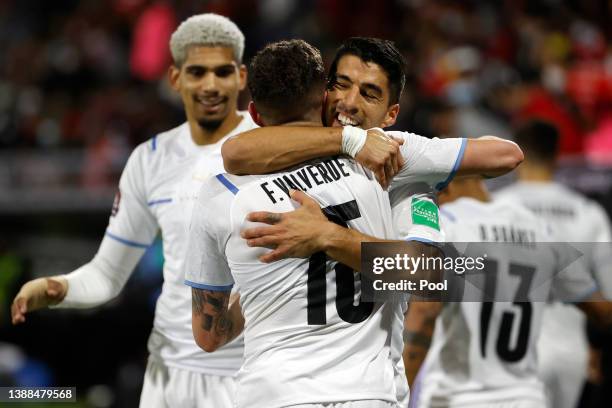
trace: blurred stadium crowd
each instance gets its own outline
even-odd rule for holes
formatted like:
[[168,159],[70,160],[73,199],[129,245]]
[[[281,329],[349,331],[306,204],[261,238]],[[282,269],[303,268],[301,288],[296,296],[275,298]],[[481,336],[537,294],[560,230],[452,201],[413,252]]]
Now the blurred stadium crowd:
[[[421,128],[423,132],[463,135],[481,134],[484,129],[509,137],[514,122],[530,115],[544,116],[559,125],[563,134],[563,154],[586,153],[593,162],[605,162],[612,149],[609,139],[612,96],[612,53],[607,40],[611,17],[609,1],[440,1],[400,0],[383,2],[314,0],[306,1],[254,0],[240,1],[174,2],[141,0],[33,2],[9,0],[0,5],[2,57],[0,115],[0,146],[5,147],[87,147],[94,162],[102,164],[179,119],[180,112],[162,80],[170,59],[167,41],[177,22],[196,11],[211,11],[226,15],[243,28],[247,39],[246,59],[269,41],[299,37],[318,45],[328,57],[340,41],[351,35],[376,36],[393,39],[405,53],[410,65],[410,80],[402,104],[404,114],[401,127]],[[454,121],[439,112],[455,112]]]
[[[409,62],[409,78],[396,128],[430,136],[470,137],[491,134],[510,139],[517,123],[532,117],[547,119],[560,128],[563,164],[559,177],[602,202],[610,214],[612,203],[612,2],[604,0],[454,1],[432,0],[258,0],[165,1],[143,0],[60,0],[56,1],[6,0],[0,2],[0,249],[0,340],[22,345],[23,351],[0,345],[0,385],[30,364],[31,373],[48,373],[48,379],[26,379],[22,382],[85,386],[105,383],[111,387],[91,397],[101,406],[134,406],[121,392],[139,392],[140,385],[124,380],[143,368],[146,338],[161,272],[160,248],[153,249],[121,298],[92,317],[92,312],[63,312],[37,318],[17,330],[8,327],[8,305],[18,286],[32,277],[67,271],[91,257],[104,230],[118,177],[132,148],[156,133],[175,126],[183,120],[182,106],[164,79],[170,60],[167,40],[179,21],[194,13],[213,12],[229,16],[246,34],[245,61],[269,41],[300,37],[319,47],[328,63],[341,40],[353,35],[380,37],[395,40]],[[41,330],[64,333],[59,340],[31,338]],[[72,360],[87,366],[82,373],[60,368]],[[54,347],[65,349],[69,341],[73,356],[52,355]],[[242,109],[250,99],[246,94],[241,97]],[[66,333],[85,338],[71,341]],[[117,340],[126,346],[118,353]]]

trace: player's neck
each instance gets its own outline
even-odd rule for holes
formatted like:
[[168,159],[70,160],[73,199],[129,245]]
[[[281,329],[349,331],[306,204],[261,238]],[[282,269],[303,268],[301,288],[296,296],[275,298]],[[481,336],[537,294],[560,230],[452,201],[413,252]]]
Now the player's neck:
[[196,120],[188,120],[192,139],[196,145],[203,145],[214,144],[224,137],[239,125],[242,119],[242,117],[234,109],[221,123],[219,126],[213,129],[208,129],[201,126]]
[[312,110],[304,114],[301,118],[297,118],[289,122],[284,123],[280,126],[306,127],[319,127],[323,126],[321,118],[320,110]]
[[285,123],[279,126],[305,127],[321,127],[323,123],[319,120],[320,121],[299,120],[300,121],[294,121]]
[[464,190],[461,195],[463,197],[467,197],[483,202],[487,202],[491,201],[490,195],[489,194],[487,190],[483,188],[475,186],[473,186],[468,189]]
[[554,168],[551,166],[539,164],[535,164],[528,161],[524,161],[517,169],[518,177],[520,181],[539,182],[549,182],[553,181],[554,177]]

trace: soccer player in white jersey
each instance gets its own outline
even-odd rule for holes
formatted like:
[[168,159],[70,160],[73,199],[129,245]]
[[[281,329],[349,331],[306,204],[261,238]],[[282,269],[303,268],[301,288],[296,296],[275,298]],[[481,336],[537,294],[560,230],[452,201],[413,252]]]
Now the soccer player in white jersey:
[[153,328],[148,344],[150,354],[144,381],[140,404],[144,408],[231,407],[234,393],[234,376],[242,362],[243,350],[242,340],[238,340],[216,353],[207,356],[194,342],[191,327],[191,293],[184,285],[182,272],[186,251],[187,233],[192,207],[203,182],[210,175],[224,171],[219,148],[228,136],[256,127],[247,113],[237,111],[237,99],[246,82],[246,67],[241,63],[244,47],[244,36],[235,24],[225,17],[205,13],[185,20],[171,36],[170,46],[174,62],[169,71],[169,79],[173,88],[180,93],[188,122],[156,136],[135,148],[124,169],[108,226],[98,252],[92,261],[67,275],[38,279],[24,285],[12,304],[13,323],[24,322],[26,312],[55,304],[59,307],[94,307],[110,300],[120,292],[145,250],[161,229],[164,252],[164,284],[156,307]]
[[[518,181],[498,192],[495,196],[501,199],[509,199],[522,204],[534,212],[537,216],[550,222],[557,231],[561,240],[568,242],[578,242],[593,243],[580,246],[589,269],[594,276],[602,292],[607,299],[612,299],[612,274],[609,269],[612,259],[611,248],[601,243],[612,241],[610,222],[604,210],[599,204],[564,186],[554,180],[559,139],[558,132],[554,126],[545,122],[533,121],[522,126],[516,133],[516,139],[525,152],[525,162],[517,169]],[[549,394],[551,407],[560,408],[576,408],[587,375],[588,355],[588,344],[585,332],[585,316],[578,310],[560,302],[550,303],[545,312],[538,350],[541,375],[545,381]]]
[[[538,378],[536,345],[545,305],[544,300],[551,294],[566,301],[579,300],[576,305],[586,311],[599,324],[609,327],[612,322],[612,305],[601,297],[591,276],[581,263],[566,258],[568,251],[561,251],[552,242],[557,241],[549,226],[522,206],[512,202],[502,200],[490,201],[482,180],[474,178],[453,181],[439,196],[441,219],[448,242],[485,242],[508,243],[504,246],[486,247],[488,267],[484,279],[490,278],[495,264],[494,292],[486,292],[494,299],[517,299],[515,303],[505,301],[479,302],[471,298],[463,302],[445,303],[437,320],[433,340],[417,382],[419,390],[413,396],[413,407],[469,407],[473,408],[496,407],[541,408],[546,407],[544,387]],[[440,304],[421,302],[418,311],[439,310]],[[527,293],[539,297],[531,302],[524,302]],[[474,257],[483,255],[468,250],[465,255]],[[408,322],[413,311],[409,310],[407,317]]]
[[[400,53],[391,42],[373,38],[351,38],[344,42],[338,50],[330,69],[325,111],[326,123],[333,128],[264,127],[239,135],[227,141],[222,148],[225,166],[229,171],[239,174],[260,174],[278,170],[314,158],[337,153],[338,136],[343,136],[343,144],[350,146],[355,144],[356,126],[364,129],[392,126],[399,112],[399,100],[405,81],[405,63]],[[433,203],[433,191],[444,186],[455,174],[473,174],[500,175],[516,167],[522,159],[522,152],[515,144],[492,137],[486,137],[461,141],[460,154],[456,150],[458,139],[428,139],[406,132],[389,132],[395,137],[404,141],[401,150],[407,159],[403,182],[391,184],[394,224],[400,239],[439,241],[443,239],[438,226],[430,226],[413,217],[413,212],[425,202]],[[299,237],[276,233],[275,239],[283,243],[277,250],[265,255],[263,259],[269,261],[306,252],[311,249],[310,238],[315,232],[313,225],[307,222],[294,226],[304,230],[286,229],[295,233],[304,233]],[[401,359],[402,342],[400,329],[395,331],[393,352],[398,362],[398,398],[407,404],[408,390]],[[390,184],[392,164],[385,166],[380,162],[372,162],[370,167],[385,186]],[[380,144],[393,143],[393,139],[379,136]],[[403,326],[403,314],[398,312],[397,325]],[[286,214],[282,218],[290,223],[292,215]],[[305,211],[302,215],[306,220],[310,215]]]
[[[348,266],[327,260],[325,253],[318,253],[307,259],[292,259],[272,264],[261,263],[258,258],[267,250],[248,247],[240,232],[247,225],[246,215],[256,209],[283,212],[294,210],[289,189],[300,188],[317,199],[335,222],[353,227],[368,234],[388,239],[394,236],[388,196],[370,172],[348,158],[329,157],[304,163],[284,172],[262,176],[231,176],[223,173],[211,179],[203,186],[193,213],[185,271],[186,284],[192,287],[193,303],[193,330],[197,343],[207,351],[212,351],[232,340],[244,327],[245,362],[238,374],[237,406],[257,408],[304,407],[396,407],[394,368],[389,358],[394,309],[390,304],[363,302],[355,303],[356,290],[353,270]],[[263,125],[321,125],[321,96],[325,86],[325,72],[319,51],[300,39],[269,44],[251,61],[249,87],[253,101],[248,107],[256,123]],[[243,319],[235,301],[230,304],[230,291],[235,283],[239,288]]]

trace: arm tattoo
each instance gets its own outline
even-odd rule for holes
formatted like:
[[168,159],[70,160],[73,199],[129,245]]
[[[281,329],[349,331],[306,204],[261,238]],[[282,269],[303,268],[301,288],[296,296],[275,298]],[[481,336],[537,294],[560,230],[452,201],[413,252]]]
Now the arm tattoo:
[[233,332],[233,323],[230,318],[227,317],[223,315],[218,319],[216,326],[215,327],[216,334],[220,336],[228,336],[232,334]]
[[202,290],[192,288],[192,309],[195,313],[197,315],[202,315],[204,310],[205,296]]
[[225,337],[232,335],[233,331],[233,323],[229,315],[228,305],[230,296],[230,292],[222,292],[205,290],[192,288],[192,305],[194,314],[202,317],[201,324],[201,328],[206,331],[210,332],[216,336]]
[[422,351],[409,351],[408,354],[408,359],[410,360],[414,360],[424,358],[424,356],[427,354]]
[[221,297],[215,297],[216,293],[215,295],[211,294],[206,294],[206,301],[213,307],[215,311],[219,312],[222,310],[223,306],[223,300],[225,300]]
[[432,336],[422,332],[412,331],[405,329],[403,333],[404,343],[409,343],[415,346],[418,346],[426,348],[430,347]]

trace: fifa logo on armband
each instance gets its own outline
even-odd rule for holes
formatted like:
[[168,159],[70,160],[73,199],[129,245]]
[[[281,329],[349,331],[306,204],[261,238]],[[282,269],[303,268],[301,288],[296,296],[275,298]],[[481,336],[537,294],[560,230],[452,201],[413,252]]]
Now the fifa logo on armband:
[[111,214],[112,217],[116,216],[119,210],[119,206],[121,198],[121,193],[119,189],[115,195],[112,207]]

